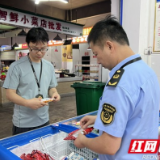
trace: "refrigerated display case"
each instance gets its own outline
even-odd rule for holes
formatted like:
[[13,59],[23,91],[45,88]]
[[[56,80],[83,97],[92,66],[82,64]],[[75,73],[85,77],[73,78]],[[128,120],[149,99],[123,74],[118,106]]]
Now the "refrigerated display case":
[[[45,127],[28,132],[24,133],[18,135],[5,138],[0,140],[0,159],[5,160],[20,160],[20,156],[24,154],[28,154],[32,152],[33,150],[37,150],[41,152],[51,156],[54,160],[60,160],[62,157],[70,155],[74,153],[79,155],[85,159],[89,159],[90,160],[94,159],[98,157],[98,154],[86,148],[80,149],[76,148],[73,143],[73,141],[67,141],[63,140],[68,134],[69,133],[81,127],[78,125],[81,118],[86,115],[96,115],[97,111],[93,112],[92,112],[79,116],[75,117],[59,122],[49,125]],[[92,138],[98,136],[98,132],[94,130],[93,132],[85,136]]]

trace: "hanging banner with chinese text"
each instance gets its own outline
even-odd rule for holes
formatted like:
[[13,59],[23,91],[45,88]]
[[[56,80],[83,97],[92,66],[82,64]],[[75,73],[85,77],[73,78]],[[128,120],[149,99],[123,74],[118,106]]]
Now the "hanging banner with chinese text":
[[3,23],[14,25],[16,26],[20,26],[28,28],[37,27],[42,27],[46,30],[51,32],[55,32],[59,33],[72,35],[75,36],[81,36],[82,34],[82,32],[83,26],[78,24],[74,24],[72,23],[59,20],[57,20],[50,18],[46,18],[38,16],[25,13],[8,9],[2,8],[0,6],[0,22]]

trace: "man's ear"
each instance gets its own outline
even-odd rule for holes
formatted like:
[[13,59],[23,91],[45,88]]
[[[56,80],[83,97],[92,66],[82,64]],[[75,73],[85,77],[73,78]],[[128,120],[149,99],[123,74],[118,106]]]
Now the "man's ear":
[[114,49],[114,45],[112,41],[106,41],[105,45],[106,43],[106,45],[109,49],[110,50],[112,51]]

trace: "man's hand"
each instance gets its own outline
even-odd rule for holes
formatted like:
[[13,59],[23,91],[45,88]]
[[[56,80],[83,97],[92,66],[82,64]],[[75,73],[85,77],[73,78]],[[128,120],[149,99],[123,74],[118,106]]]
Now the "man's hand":
[[35,98],[27,100],[26,101],[26,105],[25,106],[35,110],[44,106],[47,105],[47,104],[41,101],[41,98]]
[[60,101],[60,94],[59,96],[58,92],[55,92],[53,93],[51,98],[54,98],[54,101],[57,101],[55,102]]
[[84,142],[86,137],[82,134],[80,133],[79,132],[78,136],[74,142],[74,145],[78,148],[84,148],[85,146],[83,144],[83,140]]
[[90,125],[94,124],[96,119],[96,116],[87,116],[83,117],[80,121],[80,124],[81,128],[85,129]]
[[52,101],[57,101],[55,102],[60,101],[60,96],[57,91],[56,88],[51,88],[49,91],[49,95],[52,99],[53,98],[55,99]]

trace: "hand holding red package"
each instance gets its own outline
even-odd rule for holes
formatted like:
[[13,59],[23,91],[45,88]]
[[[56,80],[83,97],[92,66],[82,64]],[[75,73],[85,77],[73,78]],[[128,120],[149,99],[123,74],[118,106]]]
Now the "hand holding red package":
[[92,132],[93,128],[94,127],[89,127],[91,128],[82,129],[78,129],[74,131],[72,131],[71,134],[70,132],[66,138],[63,139],[65,140],[75,140],[78,136],[79,132],[80,133],[84,135],[86,135],[91,132]]
[[54,101],[54,98],[45,98],[40,100],[43,102],[48,103]]

